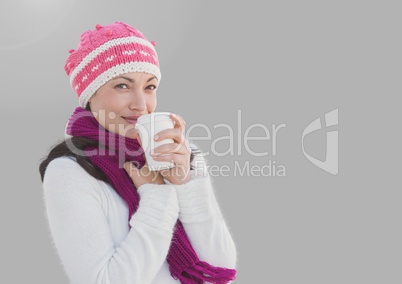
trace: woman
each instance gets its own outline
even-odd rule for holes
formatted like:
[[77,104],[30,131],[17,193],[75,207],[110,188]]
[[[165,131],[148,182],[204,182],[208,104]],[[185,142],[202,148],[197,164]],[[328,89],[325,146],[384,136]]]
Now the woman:
[[65,66],[66,73],[70,76],[70,82],[79,99],[79,105],[70,118],[66,128],[67,139],[54,147],[40,165],[40,172],[43,183],[47,214],[53,239],[64,268],[72,283],[111,283],[115,284],[132,283],[228,283],[235,278],[236,251],[235,246],[216,201],[204,160],[198,150],[184,138],[185,121],[179,115],[171,115],[176,127],[158,133],[154,140],[173,139],[174,143],[165,144],[154,149],[153,157],[158,161],[169,161],[175,163],[175,168],[159,171],[149,171],[134,125],[139,116],[154,112],[156,105],[156,91],[161,78],[158,60],[154,45],[140,31],[124,23],[116,22],[106,26],[97,25],[95,29],[83,32],[77,50],[71,50]]

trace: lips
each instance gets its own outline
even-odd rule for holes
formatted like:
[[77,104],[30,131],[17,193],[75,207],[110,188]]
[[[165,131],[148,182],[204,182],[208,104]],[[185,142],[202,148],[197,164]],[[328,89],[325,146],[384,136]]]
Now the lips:
[[131,116],[129,117],[123,117],[123,119],[125,119],[128,123],[133,124],[135,124],[136,123],[139,116]]

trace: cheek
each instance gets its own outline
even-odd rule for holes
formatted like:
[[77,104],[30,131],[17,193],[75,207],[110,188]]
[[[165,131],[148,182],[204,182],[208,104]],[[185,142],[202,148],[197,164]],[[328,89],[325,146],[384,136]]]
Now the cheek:
[[154,112],[155,109],[157,104],[157,100],[156,95],[152,96],[147,99],[147,107],[149,112]]
[[110,104],[99,104],[93,112],[95,117],[99,123],[99,124],[108,129],[110,124],[116,123],[118,119],[116,118],[119,117],[115,114],[118,114],[116,107]]
[[113,120],[115,119],[117,114],[120,112],[124,105],[123,103],[118,100],[112,100],[108,98],[109,99],[105,99],[100,106],[100,112],[104,113],[104,117],[105,116],[107,120]]

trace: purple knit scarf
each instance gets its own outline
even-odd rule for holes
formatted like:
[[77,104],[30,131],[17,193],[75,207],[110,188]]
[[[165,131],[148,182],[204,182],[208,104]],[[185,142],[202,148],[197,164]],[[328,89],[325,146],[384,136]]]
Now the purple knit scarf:
[[[145,163],[143,156],[143,150],[137,140],[129,138],[110,132],[100,125],[91,112],[78,106],[70,118],[66,129],[66,133],[75,137],[84,137],[99,142],[100,146],[96,147],[90,146],[84,150],[84,154],[90,159],[90,161],[105,173],[116,192],[124,199],[128,206],[129,210],[129,219],[136,210],[137,210],[140,198],[136,188],[128,174],[124,170],[123,165],[125,161],[133,161],[140,169]],[[170,248],[167,256],[167,260],[172,277],[179,280],[183,284],[196,284],[209,283],[224,284],[235,279],[236,270],[219,267],[215,267],[199,259],[196,253],[192,247],[181,222],[177,220]]]

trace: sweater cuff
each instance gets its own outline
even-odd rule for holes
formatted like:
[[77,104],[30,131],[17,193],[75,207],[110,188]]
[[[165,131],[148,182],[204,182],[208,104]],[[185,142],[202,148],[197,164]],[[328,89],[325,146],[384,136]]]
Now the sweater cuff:
[[182,223],[194,223],[203,222],[213,217],[215,213],[212,196],[213,192],[210,179],[205,177],[197,177],[184,184],[178,185],[173,185],[176,189],[178,202],[180,209],[179,214],[179,218]]
[[137,189],[140,196],[140,200],[138,209],[133,215],[129,223],[132,227],[135,226],[135,222],[139,221],[145,223],[154,228],[159,230],[163,230],[171,234],[178,218],[179,211],[179,207],[176,193],[173,186],[164,184],[144,184]]

